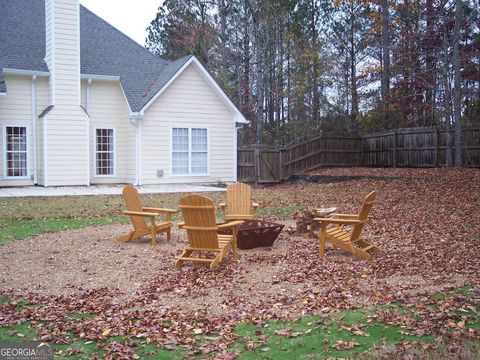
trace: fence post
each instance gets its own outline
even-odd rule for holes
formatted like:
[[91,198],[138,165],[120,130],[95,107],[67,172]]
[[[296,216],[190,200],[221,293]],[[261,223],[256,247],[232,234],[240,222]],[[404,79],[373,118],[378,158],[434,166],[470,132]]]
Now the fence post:
[[279,179],[281,183],[283,180],[283,149],[279,149]]
[[435,127],[434,142],[435,149],[434,158],[434,167],[438,167],[439,165],[439,134],[440,136],[439,127],[437,126]]
[[393,167],[396,168],[397,166],[397,131],[394,131],[393,134]]
[[259,150],[256,144],[254,147],[254,182],[255,186],[257,186],[259,182]]

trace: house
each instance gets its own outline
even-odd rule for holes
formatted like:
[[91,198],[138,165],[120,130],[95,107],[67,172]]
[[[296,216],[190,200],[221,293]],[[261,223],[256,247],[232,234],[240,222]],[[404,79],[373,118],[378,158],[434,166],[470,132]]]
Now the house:
[[132,183],[139,185],[169,183],[204,183],[236,181],[236,153],[237,127],[248,122],[197,59],[191,55],[169,63],[158,58],[74,0],[0,0],[0,150],[0,186],[21,186],[38,184],[44,186],[83,185],[111,183]]

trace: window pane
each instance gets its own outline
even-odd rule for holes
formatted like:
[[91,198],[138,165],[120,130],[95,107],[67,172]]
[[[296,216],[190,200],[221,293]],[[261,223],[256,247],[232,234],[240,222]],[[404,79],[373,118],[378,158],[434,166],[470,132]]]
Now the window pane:
[[188,151],[188,129],[186,128],[174,128],[173,131],[173,136],[172,145],[173,151]]
[[7,176],[14,177],[23,177],[27,176],[27,132],[26,127],[6,127],[6,132],[5,136],[6,142],[5,146],[6,150],[6,164]]
[[188,153],[186,152],[174,152],[172,155],[172,160],[173,166],[172,170],[173,174],[188,174]]
[[207,151],[207,129],[198,129],[194,128],[193,130],[192,128],[192,151]]
[[114,175],[114,129],[96,129],[96,175]]
[[197,153],[192,153],[192,174],[206,174],[207,172],[207,153],[205,152],[195,152]]

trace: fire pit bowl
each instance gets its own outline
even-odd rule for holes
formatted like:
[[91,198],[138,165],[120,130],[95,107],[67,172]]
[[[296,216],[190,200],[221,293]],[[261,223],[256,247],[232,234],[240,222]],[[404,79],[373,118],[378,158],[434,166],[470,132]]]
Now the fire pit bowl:
[[[237,248],[245,250],[260,247],[267,247],[272,246],[285,225],[265,221],[255,220],[247,220],[239,228],[237,238]],[[223,229],[218,231],[219,234],[232,234],[231,229]]]

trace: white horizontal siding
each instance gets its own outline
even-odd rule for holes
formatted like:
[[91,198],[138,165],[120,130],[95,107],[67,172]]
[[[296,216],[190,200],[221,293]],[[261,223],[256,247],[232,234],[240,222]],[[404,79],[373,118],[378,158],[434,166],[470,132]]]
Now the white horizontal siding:
[[48,114],[46,118],[47,124],[47,151],[48,173],[48,185],[82,185],[87,184],[88,178],[87,172],[88,161],[86,152],[87,130],[87,117],[78,104],[77,107],[59,107],[55,106]]
[[[93,80],[90,86],[90,94],[89,107],[87,110],[90,115],[90,165],[91,184],[110,183],[122,183],[133,182],[135,178],[135,127],[128,122],[129,109],[124,96],[119,82]],[[116,156],[115,177],[102,177],[96,176],[95,151],[96,137],[95,128],[111,128],[115,129],[116,141]]]
[[4,129],[4,125],[23,126],[27,127],[27,131],[29,148],[27,150],[28,154],[29,172],[32,167],[32,128],[31,124],[32,112],[31,101],[32,103],[31,90],[31,84],[32,78],[28,76],[21,76],[5,75],[5,80],[7,88],[7,95],[0,97],[0,149],[1,153],[0,158],[0,186],[10,186],[33,185],[33,181],[29,179],[19,179],[5,178],[5,156]]
[[68,104],[80,105],[80,60],[79,37],[79,4],[78,0],[46,0],[46,35],[47,39],[46,46],[46,57],[48,66],[51,73],[50,84],[50,102],[55,105]]
[[[144,118],[141,124],[142,142],[142,184],[169,183],[201,183],[233,180],[234,166],[233,148],[234,144],[233,134],[234,124],[233,115],[222,101],[200,74],[198,70],[191,63],[145,112]],[[193,127],[208,128],[209,144],[209,176],[172,176],[171,169],[171,128],[176,127]],[[164,177],[157,177],[157,173],[159,169],[164,170]]]

